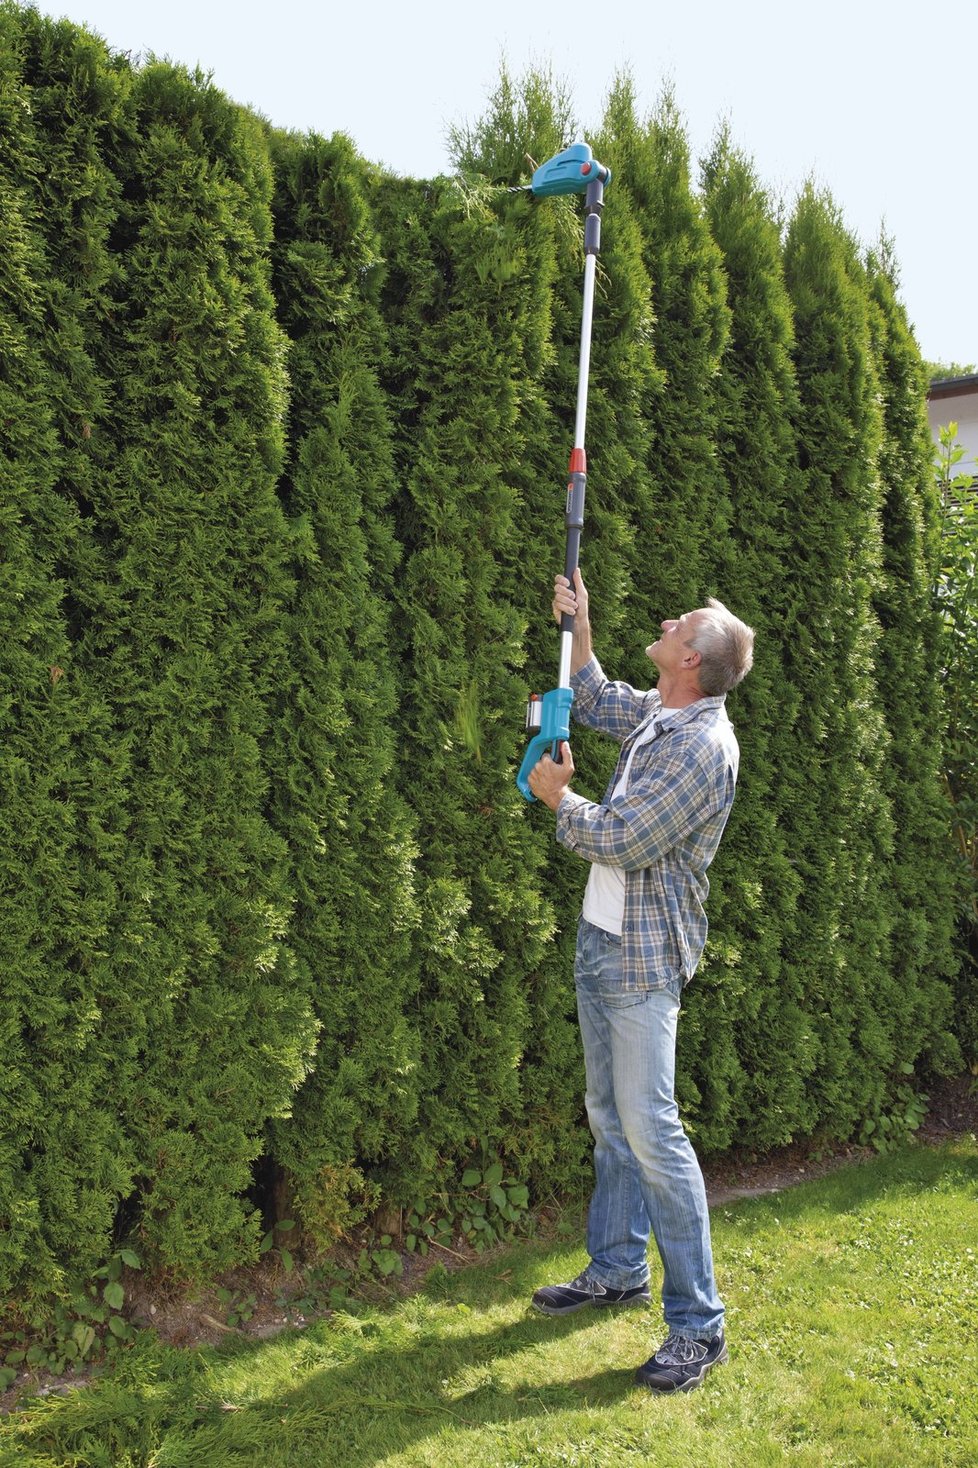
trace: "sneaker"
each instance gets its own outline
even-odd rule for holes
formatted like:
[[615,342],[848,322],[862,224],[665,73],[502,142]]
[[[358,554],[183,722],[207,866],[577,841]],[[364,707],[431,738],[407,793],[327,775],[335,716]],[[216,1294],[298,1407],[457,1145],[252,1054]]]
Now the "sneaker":
[[636,1373],[636,1381],[657,1392],[689,1391],[700,1385],[709,1371],[715,1366],[728,1361],[728,1354],[723,1331],[708,1341],[691,1339],[676,1332],[671,1333],[659,1350]]
[[587,1269],[570,1283],[539,1288],[533,1295],[532,1304],[538,1310],[548,1315],[562,1315],[587,1307],[598,1307],[618,1305],[629,1305],[649,1302],[651,1297],[648,1282],[630,1289],[618,1290],[607,1287],[591,1277]]

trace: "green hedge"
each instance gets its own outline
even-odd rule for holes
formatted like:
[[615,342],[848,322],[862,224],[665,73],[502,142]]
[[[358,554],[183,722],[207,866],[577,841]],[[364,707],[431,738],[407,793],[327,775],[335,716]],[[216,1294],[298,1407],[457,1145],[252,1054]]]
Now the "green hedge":
[[742,736],[739,793],[712,876],[713,927],[695,1033],[684,1037],[688,1067],[710,1074],[700,1059],[715,1032],[718,1009],[736,1063],[725,1068],[738,1102],[725,1108],[728,1139],[735,1140],[744,1117],[751,1116],[754,1145],[774,1146],[815,1125],[810,1099],[813,1066],[808,976],[803,966],[789,960],[787,945],[803,895],[786,803],[786,775],[797,758],[792,732],[802,695],[786,675],[786,622],[797,591],[789,556],[798,539],[790,508],[796,454],[793,424],[799,392],[793,366],[794,324],[784,273],[780,237],[769,200],[750,165],[722,133],[703,167],[703,190],[710,231],[720,249],[727,282],[729,330],[718,372],[711,378],[716,455],[730,502],[729,535],[710,542],[716,593],[757,629],[756,654],[752,674],[729,697],[729,712]]
[[[310,1245],[325,1245],[379,1208],[453,1212],[466,1166],[497,1163],[543,1198],[585,1176],[588,1150],[570,968],[584,868],[554,844],[551,820],[515,791],[526,692],[551,687],[557,666],[549,587],[562,562],[564,467],[572,439],[583,269],[579,202],[511,191],[574,130],[569,102],[546,77],[502,78],[483,120],[453,134],[455,176],[427,181],[393,178],[359,157],[349,139],[280,134],[177,65],[132,66],[81,29],[0,3],[0,427],[4,444],[2,624],[3,953],[0,1277],[9,1292],[62,1293],[129,1237],[156,1266],[198,1277],[252,1257],[271,1217],[296,1216]],[[829,198],[806,189],[784,229],[751,165],[721,133],[696,181],[674,99],[641,119],[627,78],[617,80],[592,138],[614,172],[603,223],[588,418],[589,491],[583,560],[608,673],[646,681],[644,648],[657,621],[714,594],[758,627],[757,667],[729,702],[744,754],[738,803],[713,875],[708,956],[684,1006],[679,1087],[690,1127],[703,1151],[870,1133],[904,1099],[911,1071],[960,1065],[951,1006],[954,859],[940,784],[938,629],[931,603],[938,535],[918,359],[885,246],[864,256]],[[613,753],[599,738],[574,740],[582,790],[600,795]]]
[[401,557],[390,519],[395,490],[391,417],[379,377],[388,353],[385,325],[377,304],[384,268],[366,197],[371,174],[345,139],[271,139],[276,170],[274,284],[281,322],[289,336],[289,448],[279,490],[287,519],[292,586],[283,611],[288,657],[273,700],[266,745],[275,826],[288,846],[294,906],[288,932],[300,984],[319,1026],[314,1069],[288,1118],[274,1123],[268,1145],[280,1171],[278,1205],[325,1239],[347,1226],[363,1210],[365,1164],[373,1171],[399,1163],[401,1139],[417,1128],[420,1057],[412,935],[417,927],[415,821],[395,789],[397,682],[391,639],[393,591]]

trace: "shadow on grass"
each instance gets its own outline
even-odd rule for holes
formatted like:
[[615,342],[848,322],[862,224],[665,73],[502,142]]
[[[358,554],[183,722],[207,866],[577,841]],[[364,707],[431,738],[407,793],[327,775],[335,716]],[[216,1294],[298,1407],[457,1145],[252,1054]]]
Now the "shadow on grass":
[[[537,1284],[581,1263],[580,1249],[534,1241],[446,1277],[421,1297],[347,1319],[328,1321],[262,1343],[236,1342],[219,1351],[186,1354],[145,1340],[123,1358],[116,1373],[67,1398],[29,1404],[0,1428],[0,1465],[70,1461],[77,1468],[151,1463],[159,1452],[169,1468],[224,1468],[249,1462],[275,1468],[369,1468],[446,1430],[459,1433],[507,1428],[556,1413],[611,1408],[633,1391],[633,1373],[646,1345],[654,1346],[660,1327],[658,1309],[627,1312],[628,1321],[649,1327],[635,1332],[637,1354],[611,1369],[597,1340],[589,1358],[584,1341],[561,1358],[584,1361],[581,1374],[556,1380],[553,1356],[578,1332],[605,1327],[600,1312],[585,1310],[563,1320],[512,1310]],[[713,1213],[716,1234],[735,1227],[739,1238],[768,1229],[775,1214],[781,1227],[867,1210],[878,1198],[978,1187],[978,1159],[972,1146],[915,1147],[869,1160],[771,1197],[732,1202]],[[508,1320],[487,1324],[485,1313],[509,1310]],[[227,1384],[235,1377],[246,1384],[240,1390]]]
[[[194,1461],[223,1464],[222,1451],[233,1462],[242,1449],[256,1442],[255,1429],[261,1422],[269,1442],[289,1450],[281,1461],[300,1465],[325,1463],[370,1468],[446,1429],[461,1433],[494,1428],[510,1429],[522,1422],[568,1411],[604,1408],[619,1402],[633,1387],[634,1360],[616,1370],[603,1365],[570,1381],[547,1380],[539,1358],[542,1349],[596,1323],[589,1311],[565,1321],[531,1317],[495,1329],[395,1349],[392,1360],[363,1359],[314,1369],[295,1391],[272,1391],[266,1399],[248,1405],[249,1423],[240,1415],[230,1422],[208,1413],[193,1435]],[[515,1386],[498,1380],[506,1362],[519,1355],[527,1356],[525,1377]]]
[[[328,1321],[270,1342],[233,1344],[221,1350],[187,1354],[141,1342],[116,1373],[69,1397],[29,1404],[0,1427],[0,1465],[24,1468],[70,1461],[74,1468],[103,1468],[109,1464],[142,1465],[162,1459],[171,1468],[221,1468],[248,1463],[267,1463],[270,1468],[369,1468],[449,1427],[461,1431],[507,1426],[558,1412],[612,1406],[633,1388],[634,1360],[618,1371],[604,1367],[571,1381],[550,1382],[532,1359],[546,1347],[596,1323],[590,1310],[561,1321],[530,1313],[495,1329],[438,1335],[436,1326],[414,1343],[386,1342],[383,1322],[363,1340],[357,1357],[339,1362],[327,1359],[336,1346],[335,1328]],[[502,1363],[523,1352],[528,1357],[525,1383],[505,1387],[495,1377]],[[292,1389],[282,1381],[281,1352],[284,1341],[295,1350],[302,1383]],[[244,1393],[226,1388],[221,1380],[245,1367],[250,1384]],[[263,1395],[262,1377],[280,1378]]]

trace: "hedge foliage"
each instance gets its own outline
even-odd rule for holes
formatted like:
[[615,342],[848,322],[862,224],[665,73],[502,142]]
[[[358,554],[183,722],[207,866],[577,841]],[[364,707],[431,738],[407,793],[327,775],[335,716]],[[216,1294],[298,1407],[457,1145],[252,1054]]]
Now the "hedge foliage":
[[[526,692],[551,686],[557,657],[548,596],[562,553],[563,467],[571,439],[580,325],[580,206],[512,191],[573,129],[568,101],[546,77],[502,78],[483,120],[452,135],[457,175],[428,181],[393,178],[361,158],[347,138],[283,135],[175,64],[131,65],[84,31],[6,1],[0,5],[0,425],[4,454],[0,602],[3,939],[0,1277],[5,1289],[47,1298],[92,1271],[126,1237],[173,1274],[202,1275],[254,1257],[268,1216],[297,1216],[310,1245],[325,1245],[379,1208],[451,1209],[465,1167],[498,1161],[542,1196],[578,1180],[589,1153],[569,968],[584,871],[554,844],[551,821],[516,793]],[[729,701],[744,753],[739,799],[713,878],[711,941],[681,1027],[681,1099],[700,1148],[767,1147],[814,1133],[845,1139],[887,1115],[912,1072],[961,1064],[953,1026],[953,857],[940,781],[942,716],[932,598],[939,539],[918,351],[899,299],[890,247],[863,254],[828,196],[807,188],[785,219],[725,132],[696,176],[673,97],[642,119],[628,80],[616,81],[593,143],[612,170],[599,270],[587,443],[591,473],[583,558],[604,666],[642,684],[650,626],[715,594],[757,627],[757,667]],[[579,786],[600,795],[610,757],[599,739],[578,740]]]

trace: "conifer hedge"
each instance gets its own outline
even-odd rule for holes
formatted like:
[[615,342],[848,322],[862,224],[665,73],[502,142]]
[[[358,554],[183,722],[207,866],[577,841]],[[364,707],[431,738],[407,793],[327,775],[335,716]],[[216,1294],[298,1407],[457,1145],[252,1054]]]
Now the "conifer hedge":
[[770,202],[749,161],[737,152],[723,131],[703,166],[702,184],[709,229],[722,254],[729,311],[729,332],[712,386],[715,445],[730,504],[730,534],[710,544],[715,592],[757,630],[755,663],[749,678],[729,697],[729,712],[742,736],[739,793],[713,874],[714,933],[705,962],[702,1030],[695,1045],[714,1032],[715,1011],[722,1007],[737,1059],[728,1082],[737,1094],[737,1111],[725,1124],[732,1139],[749,1116],[756,1146],[783,1144],[805,1121],[814,1058],[803,968],[786,961],[785,937],[794,924],[802,889],[792,848],[783,774],[794,761],[793,728],[802,695],[785,674],[786,617],[798,593],[798,568],[791,554],[798,540],[787,509],[797,465],[793,425],[798,393],[793,361],[793,317],[785,280],[779,232]]
[[[0,618],[4,650],[0,699],[2,750],[2,997],[0,1054],[3,1124],[0,1162],[3,1280],[40,1295],[62,1288],[67,1273],[96,1266],[112,1228],[118,1199],[130,1188],[118,1116],[104,1104],[113,1067],[97,1040],[100,936],[109,917],[102,881],[91,881],[81,849],[89,833],[99,836],[99,800],[88,795],[97,772],[89,765],[89,731],[99,720],[90,695],[75,679],[61,570],[78,528],[77,516],[56,490],[65,465],[57,397],[74,407],[85,392],[81,381],[70,394],[67,369],[79,364],[51,276],[42,234],[37,182],[44,170],[44,151],[32,117],[34,96],[22,79],[21,37],[8,12],[0,20],[0,429],[3,441],[3,489],[0,498]],[[52,338],[64,347],[63,375],[52,380],[46,345]],[[112,801],[102,788],[102,811]]]
[[395,488],[391,417],[379,377],[388,354],[385,324],[377,305],[384,267],[367,197],[371,174],[346,140],[272,138],[275,173],[274,291],[289,344],[290,401],[288,451],[279,490],[288,525],[288,566],[293,579],[282,612],[288,653],[273,698],[266,744],[273,821],[289,851],[289,883],[295,898],[288,939],[297,961],[296,982],[314,1011],[318,1028],[315,1065],[288,1118],[273,1124],[268,1150],[284,1173],[280,1208],[299,1212],[309,1233],[326,1242],[359,1216],[370,1193],[363,1171],[400,1166],[400,1140],[417,1129],[420,1060],[411,934],[416,927],[414,821],[394,782],[398,693],[392,644],[392,601],[400,554],[390,517]]
[[[564,467],[572,438],[583,267],[579,202],[511,192],[576,130],[570,102],[546,76],[503,77],[484,117],[453,134],[453,178],[395,179],[359,157],[348,138],[282,135],[176,64],[131,65],[82,29],[0,2],[0,551],[3,960],[1,1001],[0,1280],[19,1297],[67,1294],[126,1240],[174,1275],[206,1275],[256,1256],[263,1227],[289,1214],[313,1249],[377,1213],[507,1220],[483,1180],[506,1173],[542,1197],[581,1178],[589,1153],[570,969],[584,870],[515,790],[526,693],[552,686],[557,660],[549,588],[562,562]],[[892,1132],[920,1075],[960,1065],[951,994],[954,858],[940,783],[941,706],[931,594],[939,548],[918,351],[901,305],[889,246],[863,253],[828,196],[806,188],[785,225],[750,164],[721,132],[697,180],[674,98],[642,119],[628,78],[617,79],[592,139],[615,176],[606,198],[592,354],[584,572],[592,592],[598,651],[610,675],[646,682],[644,648],[659,620],[714,594],[758,628],[756,669],[729,701],[744,753],[737,805],[713,874],[710,944],[681,1026],[680,1091],[702,1150]],[[580,789],[600,796],[614,751],[586,736],[574,739]]]
[[[417,819],[417,892],[420,915],[414,947],[422,1065],[419,1124],[399,1143],[413,1198],[419,1177],[451,1182],[460,1157],[523,1153],[530,1139],[517,1130],[521,1111],[521,1061],[528,1034],[532,979],[553,929],[553,911],[541,888],[542,846],[513,781],[514,711],[526,695],[518,670],[524,658],[519,532],[522,399],[541,356],[547,321],[547,275],[538,262],[547,245],[522,228],[516,204],[500,192],[486,202],[445,179],[421,187],[388,185],[380,206],[388,228],[389,272],[384,295],[396,345],[391,392],[410,403],[410,431],[396,440],[395,461],[401,496],[397,522],[405,559],[398,589],[397,647],[401,663],[397,779]],[[415,288],[418,256],[428,266],[419,290]]]

